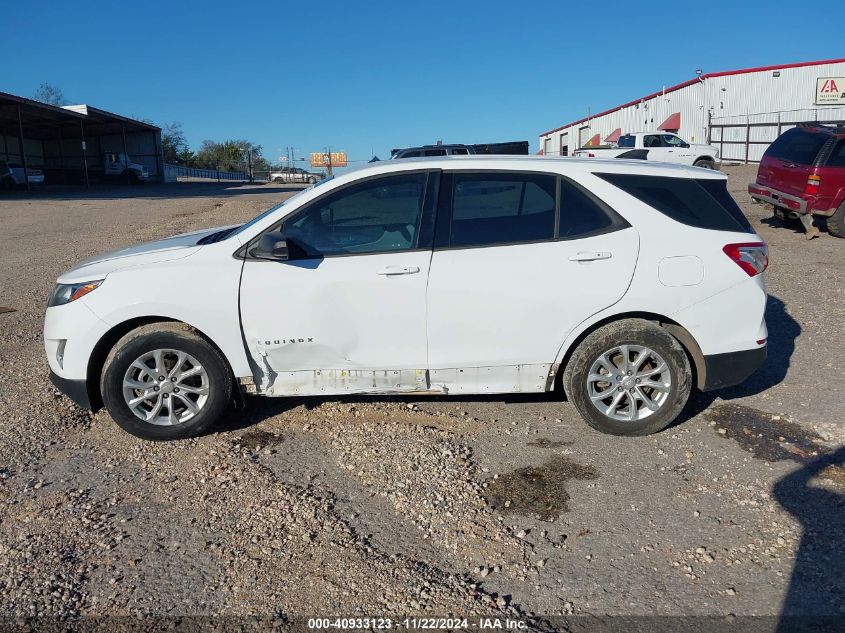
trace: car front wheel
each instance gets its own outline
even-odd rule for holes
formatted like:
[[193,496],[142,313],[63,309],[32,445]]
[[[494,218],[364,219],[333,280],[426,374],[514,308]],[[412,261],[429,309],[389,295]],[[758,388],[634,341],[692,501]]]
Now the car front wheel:
[[662,430],[675,420],[685,405],[691,389],[692,375],[687,355],[677,340],[656,324],[642,319],[627,319],[606,325],[587,336],[573,353],[563,377],[563,383],[568,397],[585,421],[594,428],[604,433],[629,436],[647,435]]
[[166,440],[192,437],[202,433],[221,416],[231,398],[233,381],[227,363],[218,350],[187,325],[175,323],[155,323],[135,329],[119,340],[106,359],[101,380],[101,390],[105,406],[118,425],[135,436],[150,440]]

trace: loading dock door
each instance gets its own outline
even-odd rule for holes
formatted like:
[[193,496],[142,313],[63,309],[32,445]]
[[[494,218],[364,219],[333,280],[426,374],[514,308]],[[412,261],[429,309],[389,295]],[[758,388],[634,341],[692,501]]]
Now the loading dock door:
[[578,148],[583,148],[587,144],[589,140],[590,129],[589,125],[584,127],[579,128]]

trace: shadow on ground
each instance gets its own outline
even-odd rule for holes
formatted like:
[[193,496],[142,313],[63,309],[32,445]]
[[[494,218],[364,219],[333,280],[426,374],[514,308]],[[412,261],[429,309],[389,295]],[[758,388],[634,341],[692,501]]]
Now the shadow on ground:
[[[803,532],[782,610],[781,631],[793,631],[796,623],[792,618],[799,616],[837,616],[840,625],[845,626],[845,504],[845,494],[835,491],[831,485],[845,487],[845,446],[836,451],[811,460],[803,461],[803,465],[776,483],[773,492],[778,503],[801,523]],[[826,486],[821,480],[828,480]]]

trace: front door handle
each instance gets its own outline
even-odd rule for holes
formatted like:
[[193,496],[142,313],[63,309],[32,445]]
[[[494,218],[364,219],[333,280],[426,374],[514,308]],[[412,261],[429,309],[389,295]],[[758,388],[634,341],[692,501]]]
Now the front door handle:
[[413,266],[388,266],[377,273],[380,275],[387,276],[406,275],[418,273],[420,272],[419,267]]
[[579,252],[569,258],[569,261],[573,261],[580,262],[600,260],[610,259],[612,256],[612,252]]

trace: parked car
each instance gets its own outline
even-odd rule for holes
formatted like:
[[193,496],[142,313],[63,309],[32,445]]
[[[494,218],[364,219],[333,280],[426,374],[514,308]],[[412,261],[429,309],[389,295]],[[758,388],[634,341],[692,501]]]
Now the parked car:
[[301,168],[288,168],[278,171],[270,172],[270,182],[283,183],[308,183],[313,184],[326,177],[322,174],[309,172]]
[[429,157],[456,155],[485,154],[510,155],[527,155],[529,151],[529,144],[527,140],[517,142],[507,142],[480,144],[439,144],[391,150],[391,159]]
[[0,159],[0,190],[6,190],[14,188],[17,184],[12,170],[6,162]]
[[574,156],[585,158],[630,158],[690,165],[716,170],[721,164],[718,148],[710,145],[690,144],[675,134],[663,132],[646,132],[622,135],[614,146],[594,147],[587,147],[576,150]]
[[812,123],[793,128],[780,135],[765,152],[760,163],[755,183],[749,184],[748,190],[753,199],[773,205],[776,214],[784,220],[799,218],[807,231],[808,238],[819,234],[811,219],[814,215],[826,217],[829,233],[840,238],[845,237],[845,123],[835,124]]
[[[25,171],[22,165],[15,163],[9,163],[9,168],[11,169],[13,177],[17,185],[21,186],[25,186],[28,180],[31,185],[32,184],[43,184],[45,180],[44,174],[42,170],[30,168]],[[28,173],[28,179],[23,175]]]
[[239,392],[269,396],[361,394],[479,394],[553,391],[559,384],[587,423],[602,432],[637,436],[662,430],[679,415],[693,386],[707,391],[738,384],[766,359],[765,288],[767,249],[727,191],[724,173],[648,163],[523,157],[447,158],[378,162],[317,184],[241,226],[202,230],[97,256],[60,275],[46,310],[44,340],[53,383],[83,407],[105,406],[118,424],[133,435],[158,440],[198,435],[211,425]]

